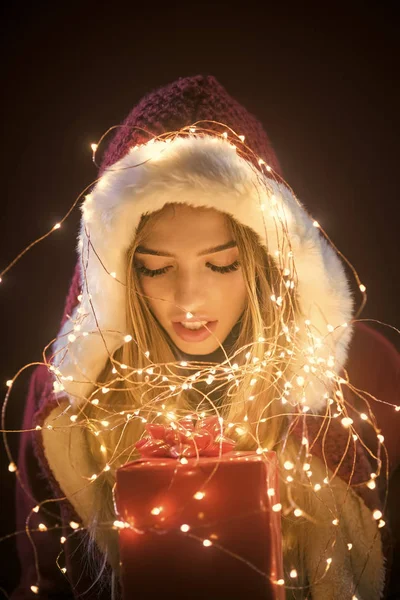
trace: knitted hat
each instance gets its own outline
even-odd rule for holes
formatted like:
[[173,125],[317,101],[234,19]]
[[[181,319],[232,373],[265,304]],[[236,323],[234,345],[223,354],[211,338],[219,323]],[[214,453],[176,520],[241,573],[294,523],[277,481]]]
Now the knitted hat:
[[[337,372],[345,364],[352,328],[348,323],[352,315],[353,303],[343,266],[290,188],[280,177],[280,167],[268,139],[259,122],[234,100],[213,77],[198,76],[181,79],[146,96],[133,110],[118,130],[107,151],[101,169],[101,177],[82,205],[82,217],[78,248],[78,263],[68,298],[61,329],[54,346],[55,391],[68,394],[73,404],[82,403],[113,352],[125,342],[126,330],[125,282],[127,253],[142,215],[162,209],[166,203],[183,202],[194,207],[205,206],[230,214],[238,221],[254,230],[272,258],[282,271],[296,275],[296,290],[301,313],[295,336],[299,354],[290,362],[290,375],[301,374],[311,343],[315,360],[329,364],[333,362]],[[319,375],[309,375],[307,385],[307,404],[314,412],[323,408],[331,381]],[[282,253],[289,239],[291,252]]]

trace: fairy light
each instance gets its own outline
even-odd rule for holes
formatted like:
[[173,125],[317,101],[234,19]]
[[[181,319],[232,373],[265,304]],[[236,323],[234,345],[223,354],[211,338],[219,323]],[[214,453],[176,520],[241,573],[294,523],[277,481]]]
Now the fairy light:
[[[190,377],[190,381],[194,381],[198,378],[209,385],[221,381],[220,374],[222,373],[225,382],[234,378],[232,384],[239,385],[242,373],[250,374],[251,387],[262,383],[264,372],[271,367],[277,379],[274,383],[281,383],[285,386],[285,390],[278,393],[276,400],[283,405],[290,403],[300,420],[303,414],[311,410],[312,400],[307,401],[304,391],[309,389],[311,395],[313,384],[313,376],[332,385],[350,385],[347,381],[337,375],[336,371],[340,368],[333,355],[326,356],[334,349],[329,349],[322,357],[317,355],[320,349],[324,349],[325,340],[333,336],[327,336],[326,331],[332,333],[340,327],[347,328],[349,323],[338,324],[334,318],[322,326],[317,318],[312,323],[308,318],[305,322],[305,328],[298,328],[295,320],[283,322],[281,307],[287,304],[287,290],[292,289],[297,285],[295,264],[290,260],[294,258],[292,251],[287,252],[284,245],[279,245],[280,249],[273,253],[277,258],[282,279],[271,298],[281,319],[282,328],[279,333],[292,349],[285,349],[278,346],[279,350],[271,344],[269,339],[262,336],[263,331],[259,331],[256,343],[266,343],[274,349],[264,353],[264,361],[252,356],[253,350],[245,355],[248,362],[243,370],[243,365],[227,363],[228,366],[217,371],[205,369]],[[112,373],[118,377],[113,380],[111,388],[98,386],[97,395],[101,389],[103,394],[116,391],[113,384],[122,375],[119,370],[132,369],[131,373],[139,379],[144,370],[146,375],[145,382],[152,386],[162,388],[161,394],[166,393],[167,399],[160,410],[158,404],[153,412],[153,407],[147,412],[147,407],[136,410],[131,409],[133,414],[127,414],[123,410],[115,422],[115,428],[137,417],[139,423],[153,423],[153,415],[172,422],[167,424],[175,429],[179,429],[178,421],[180,417],[171,410],[174,406],[168,402],[174,396],[192,387],[191,382],[174,379],[175,374],[168,370],[169,378],[161,373],[152,365],[147,368],[139,369],[115,361]],[[353,420],[346,415],[343,395],[339,390],[328,392],[334,399],[324,396],[328,405],[332,406],[332,410],[327,417],[337,419],[345,429],[349,429],[355,443],[359,438],[352,429]],[[77,298],[79,303],[85,300],[84,305],[76,307],[77,322],[72,322],[73,330],[67,337],[69,343],[80,342],[81,335],[85,337],[94,333],[81,330],[81,325],[79,321],[89,310],[87,304],[89,296],[83,289]],[[284,470],[291,472],[296,468],[303,476],[302,470],[310,479],[312,475],[310,461],[309,446],[311,442],[304,434],[301,443],[305,451],[305,463],[294,464],[288,459],[284,464]],[[89,423],[92,435],[99,436],[102,431],[99,425],[104,429],[108,429],[112,417],[118,414],[104,403],[102,409],[102,417],[110,420],[100,420],[96,419]],[[226,429],[233,429],[240,436],[253,432],[245,422],[254,420],[246,415],[239,422],[226,424],[222,421],[220,426]],[[268,209],[272,208],[271,213],[275,220],[279,215],[279,207],[283,199],[275,197],[269,190],[267,196],[268,204],[260,206],[268,213]],[[54,393],[65,391],[62,381],[74,381],[72,376],[65,377],[54,367],[50,365],[49,370],[53,372],[58,381],[53,383]],[[296,360],[303,353],[304,359],[296,371],[276,370],[292,355]],[[360,413],[359,418],[369,423],[374,429],[376,437],[381,445],[384,441],[384,437],[376,427],[374,420],[369,418],[365,413]],[[382,527],[386,524],[382,517],[382,513],[377,508],[373,513],[373,517],[377,522],[377,527]],[[103,468],[99,467],[99,473],[82,479],[93,481],[104,472],[111,471],[110,465],[106,464]],[[370,478],[364,485],[371,490],[376,488],[376,473],[371,473]],[[308,343],[299,347],[295,335],[301,331],[301,336],[308,335]],[[294,481],[292,474],[285,474],[283,481],[290,491],[289,485]],[[321,484],[310,480],[309,483],[314,492],[319,492],[322,488]],[[262,440],[258,440],[257,455],[261,455],[269,450],[262,447]],[[265,166],[264,171],[273,171],[262,159],[257,157],[259,167]],[[272,504],[274,496],[277,500],[274,488],[268,488],[267,494]],[[114,529],[130,526],[123,521],[114,521]],[[130,343],[133,339],[131,335],[119,334],[125,343]],[[271,511],[278,512],[282,510],[282,503],[274,503]],[[214,534],[210,534],[210,539],[201,540],[204,546],[211,546]],[[81,413],[69,415],[70,423],[76,423]],[[180,526],[181,533],[187,533],[190,529],[189,524],[185,523]],[[190,462],[182,455],[178,460],[178,465],[186,465]],[[305,513],[297,506],[293,511],[294,516],[299,517]],[[211,413],[207,407],[207,412],[197,413],[193,417],[203,418]],[[256,421],[257,425],[265,422],[271,417],[267,414]],[[204,492],[196,492],[193,497],[197,500],[201,500],[205,496]],[[156,516],[160,514],[162,507],[154,507],[150,512]],[[104,455],[108,454],[105,444],[99,444],[100,452]],[[16,464],[10,461],[9,471],[14,473],[17,469]],[[70,525],[72,529],[77,529],[83,526],[71,520]],[[291,578],[298,577],[296,569],[292,568],[289,573]],[[94,406],[99,406],[98,397],[89,401]],[[312,221],[313,226],[318,229],[322,229],[318,221]],[[195,316],[190,312],[186,312],[186,319],[190,320]],[[59,229],[64,221],[53,225],[53,230]],[[112,278],[117,279],[117,273],[113,271],[108,273]],[[366,292],[366,287],[360,283],[359,288],[362,293]],[[97,151],[97,144],[91,144],[92,153]],[[329,486],[330,480],[326,476],[322,483]],[[280,585],[285,585],[284,579],[279,579],[275,584]],[[6,383],[7,387],[12,387],[13,382],[10,378]],[[250,402],[254,400],[256,396],[252,395],[245,398]],[[46,526],[41,522],[38,529],[45,531]],[[33,513],[39,512],[39,504],[32,509]],[[333,525],[339,525],[339,518],[331,521]],[[38,586],[32,586],[31,590],[38,594]],[[228,140],[228,131],[222,134],[223,139]],[[183,367],[189,366],[185,360],[179,363]],[[329,557],[326,561],[328,568],[333,559]],[[195,127],[191,127],[188,132],[193,133],[197,131]],[[245,136],[238,136],[241,142],[245,142]],[[151,352],[147,351],[144,354],[148,360]],[[60,540],[62,545],[67,539],[63,536]],[[53,430],[53,425],[47,425],[47,430]],[[352,549],[352,543],[347,543],[348,550]],[[204,517],[204,513],[198,513],[198,518]],[[80,425],[87,425],[87,421],[81,421]],[[289,376],[292,383],[284,381]],[[395,406],[395,411],[400,411],[400,406]],[[90,202],[90,196],[86,196],[86,202]],[[93,431],[94,427],[99,427],[99,431]],[[37,425],[35,430],[40,430],[41,426]],[[317,337],[314,332],[318,333],[322,337]],[[66,573],[65,567],[60,571]],[[172,141],[168,138],[166,144]],[[83,248],[83,242],[80,238],[80,242]],[[105,455],[102,464],[107,459]],[[280,292],[284,296],[277,296]],[[325,377],[331,381],[326,382]],[[115,263],[114,267],[120,268]],[[288,278],[284,282],[283,277]],[[254,408],[254,404],[248,407]],[[228,142],[232,147],[237,148]]]
[[344,417],[341,421],[342,426],[345,428],[349,428],[353,423],[353,419],[352,419],[349,417]]
[[45,524],[41,523],[39,523],[38,528],[41,532],[43,532],[47,531],[47,526]]
[[64,575],[65,574],[67,570],[64,566],[62,569],[61,567],[61,571]]
[[348,550],[350,551],[352,549],[353,545],[352,543],[348,543],[347,546]]
[[39,587],[35,585],[31,585],[33,586],[30,586],[30,590],[35,594],[38,594],[39,592]]
[[119,520],[115,520],[113,523],[113,527],[117,529],[120,529],[129,528],[129,524],[128,524],[123,521]]
[[66,542],[66,537],[62,536],[60,539],[60,543],[63,544]]

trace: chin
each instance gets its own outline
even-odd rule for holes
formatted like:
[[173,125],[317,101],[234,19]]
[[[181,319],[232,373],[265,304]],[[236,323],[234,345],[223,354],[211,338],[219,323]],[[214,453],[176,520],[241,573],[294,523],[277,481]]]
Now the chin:
[[187,354],[198,355],[207,356],[205,355],[211,354],[220,349],[220,347],[216,342],[212,345],[204,343],[198,342],[200,343],[195,343],[185,342],[181,340],[173,340],[178,349]]

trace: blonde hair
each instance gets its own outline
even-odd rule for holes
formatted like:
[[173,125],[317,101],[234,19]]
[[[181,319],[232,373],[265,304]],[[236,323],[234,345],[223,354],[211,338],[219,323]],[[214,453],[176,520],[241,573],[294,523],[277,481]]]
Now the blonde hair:
[[[151,311],[142,292],[139,277],[133,265],[135,250],[146,238],[156,219],[162,218],[163,210],[142,216],[127,258],[126,299],[128,332],[134,340],[117,350],[102,372],[98,386],[107,386],[111,390],[103,396],[99,405],[87,403],[84,412],[88,420],[87,435],[88,450],[101,471],[107,463],[111,469],[92,483],[99,488],[95,495],[97,504],[93,508],[93,520],[88,529],[90,544],[96,543],[105,554],[117,577],[119,570],[118,539],[112,524],[116,517],[113,502],[113,490],[117,468],[138,457],[135,447],[146,427],[140,418],[126,419],[126,414],[119,416],[126,409],[133,415],[136,409],[148,411],[147,420],[154,420],[162,402],[166,410],[175,409],[182,413],[195,411],[195,388],[180,391],[179,395],[162,399],[159,388],[151,383],[145,373],[150,363],[145,351],[150,353],[151,363],[157,366],[159,374],[169,377],[180,376],[176,358],[163,330]],[[298,460],[300,446],[287,434],[290,418],[281,402],[285,377],[275,378],[276,371],[286,372],[289,355],[283,352],[289,343],[281,334],[283,321],[289,323],[299,316],[299,306],[293,289],[285,289],[282,310],[278,311],[270,296],[280,289],[281,273],[253,230],[239,223],[229,215],[225,215],[233,237],[237,243],[242,272],[247,292],[247,304],[241,319],[240,330],[228,357],[235,362],[252,366],[243,372],[237,386],[233,379],[228,386],[224,384],[221,389],[228,387],[219,405],[200,400],[201,407],[207,406],[210,413],[218,411],[226,423],[247,422],[247,431],[239,435],[234,428],[230,428],[228,435],[237,439],[237,450],[255,450],[260,447],[277,451],[280,464],[288,460]],[[283,517],[284,554],[291,555],[290,564],[296,563],[301,572],[301,556],[298,523],[296,532],[292,520]],[[113,372],[114,363],[144,371],[139,383],[130,378],[116,378]],[[294,486],[292,490],[299,505],[308,504],[303,485]],[[113,414],[112,426],[105,430],[96,425]],[[281,501],[284,507],[288,503],[286,485],[281,485]],[[221,381],[216,374],[214,384],[214,391]],[[253,401],[248,401],[250,388]],[[162,421],[164,417],[159,415],[156,421]]]

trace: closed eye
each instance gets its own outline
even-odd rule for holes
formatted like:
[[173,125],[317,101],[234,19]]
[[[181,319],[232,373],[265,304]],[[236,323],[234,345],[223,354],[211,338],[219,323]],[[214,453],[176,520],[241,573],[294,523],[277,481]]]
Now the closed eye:
[[[238,270],[240,264],[239,260],[237,260],[230,265],[220,267],[212,264],[207,261],[206,266],[212,270],[212,271],[224,274]],[[146,276],[153,277],[164,274],[172,267],[169,266],[159,269],[152,270],[148,269],[144,266],[140,266],[136,265],[135,268],[138,272]]]

